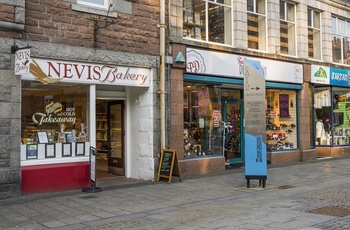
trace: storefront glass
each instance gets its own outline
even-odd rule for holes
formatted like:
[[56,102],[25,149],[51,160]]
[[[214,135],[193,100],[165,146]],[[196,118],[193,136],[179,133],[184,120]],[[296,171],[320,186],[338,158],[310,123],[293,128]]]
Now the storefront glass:
[[268,150],[277,151],[289,149],[294,149],[298,147],[297,133],[297,97],[297,92],[292,90],[287,90],[267,89],[266,92],[266,141]]
[[[184,154],[185,158],[213,155],[224,155],[226,159],[236,158],[243,160],[244,155],[242,148],[243,122],[242,124],[243,111],[242,90],[238,89],[226,89],[210,85],[185,83],[184,90]],[[297,91],[293,90],[266,89],[266,137],[267,149],[271,151],[280,151],[298,148],[298,136],[297,101]]]
[[[61,143],[70,144],[70,155],[72,150],[76,149],[78,155],[85,155],[83,149],[79,150],[75,148],[86,148],[84,143],[88,141],[87,124],[88,86],[84,85],[65,84],[55,83],[46,85],[35,81],[22,81],[22,105],[21,116],[22,144],[30,145],[41,144],[47,144]],[[54,145],[46,157],[56,157],[57,155],[54,150]],[[62,150],[62,156],[69,153]],[[74,145],[71,143],[82,143],[82,145]],[[55,153],[55,156],[50,155]]]
[[184,157],[188,158],[208,156],[219,155],[224,155],[224,151],[240,151],[240,134],[241,130],[240,119],[241,115],[240,102],[241,95],[240,90],[231,89],[227,90],[213,85],[197,84],[184,82],[184,104],[183,108],[184,112]]
[[348,145],[350,142],[350,89],[346,88],[336,87],[315,87],[315,113],[316,135],[316,145]]

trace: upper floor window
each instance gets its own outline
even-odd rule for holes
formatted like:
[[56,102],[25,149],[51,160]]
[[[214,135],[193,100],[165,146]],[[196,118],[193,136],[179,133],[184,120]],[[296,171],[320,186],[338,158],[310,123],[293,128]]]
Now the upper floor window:
[[183,36],[186,38],[229,45],[233,44],[232,34],[233,30],[232,7],[232,0],[183,0],[184,7],[183,14]]
[[108,7],[109,0],[77,0],[78,5],[79,4],[86,5],[94,7],[104,8],[107,9]]
[[247,3],[247,19],[248,27],[247,31],[248,35],[248,48],[252,49],[261,50],[266,50],[267,37],[266,27],[267,29],[266,22],[267,24],[266,17],[266,4],[265,0],[248,0]]
[[284,1],[280,1],[280,50],[281,54],[292,55],[296,56],[296,39],[295,12],[295,4],[288,2]]
[[321,29],[320,12],[310,9],[308,9],[308,57],[312,59],[316,59],[320,60],[321,58]]
[[334,17],[332,17],[332,52],[333,62],[339,63],[342,64],[350,64],[350,20],[348,21],[340,18]]

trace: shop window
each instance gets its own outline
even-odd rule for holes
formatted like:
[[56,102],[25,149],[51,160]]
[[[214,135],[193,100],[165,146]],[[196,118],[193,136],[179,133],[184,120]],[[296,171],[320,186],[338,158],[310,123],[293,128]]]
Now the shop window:
[[332,88],[328,87],[320,87],[315,89],[315,112],[316,134],[316,145],[346,145],[350,144],[350,90],[345,88],[335,87]]
[[295,23],[296,25],[295,14],[295,4],[288,2],[284,1],[280,1],[280,50],[281,54],[290,55],[296,56],[296,28]]
[[266,27],[266,4],[265,0],[248,0],[247,3],[247,9],[248,15],[247,13],[248,33],[248,48],[253,49],[266,51]]
[[[84,156],[86,151],[85,142],[89,142],[86,128],[87,126],[87,103],[88,99],[87,94],[88,90],[88,86],[78,85],[60,84],[58,83],[45,85],[41,83],[32,81],[22,81],[22,87],[21,130],[22,145],[36,145],[41,144],[51,147],[46,150],[45,155],[37,152],[36,159],[51,157],[55,158],[69,156]],[[59,143],[60,147],[55,145]]]
[[100,15],[104,16],[108,15],[108,17],[115,18],[117,18],[118,15],[116,10],[116,6],[118,5],[118,12],[129,14],[132,14],[132,3],[125,0],[118,0],[118,4],[116,4],[115,4],[114,0],[77,0],[76,3],[72,3],[72,10],[86,13]]
[[350,21],[342,19],[336,17],[332,17],[332,53],[333,57],[332,58],[334,63],[336,63],[350,65]]
[[298,125],[297,122],[297,118],[296,91],[288,90],[280,90],[266,89],[266,106],[267,104],[266,113],[266,141],[268,150],[276,151],[290,149],[294,149],[298,147],[297,138],[297,129]]
[[105,8],[105,10],[108,6],[109,2],[109,0],[78,0],[77,3],[80,4],[89,6]]
[[190,39],[200,40],[202,41],[211,42],[229,45],[232,45],[232,34],[233,30],[232,25],[232,1],[228,0],[215,0],[211,1],[195,0],[184,0],[183,23],[183,37]]
[[308,9],[308,57],[311,59],[321,59],[321,49],[322,45],[321,44],[321,29],[320,12],[316,11],[312,9]]

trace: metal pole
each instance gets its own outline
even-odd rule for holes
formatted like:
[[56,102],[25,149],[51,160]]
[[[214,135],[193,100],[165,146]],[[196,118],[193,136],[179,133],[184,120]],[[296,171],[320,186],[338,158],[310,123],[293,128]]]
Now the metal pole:
[[160,30],[160,82],[160,88],[159,92],[160,96],[160,127],[161,149],[165,149],[165,141],[166,125],[165,112],[166,114],[165,103],[165,93],[166,95],[165,86],[165,27],[166,29],[165,20],[165,0],[160,0],[160,26],[159,24]]

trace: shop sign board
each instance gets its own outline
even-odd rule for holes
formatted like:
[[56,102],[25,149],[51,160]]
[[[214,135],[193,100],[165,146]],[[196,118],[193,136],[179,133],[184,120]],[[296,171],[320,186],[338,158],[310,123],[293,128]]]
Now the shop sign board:
[[330,84],[330,67],[315,65],[311,65],[311,81],[312,83],[323,84]]
[[72,62],[61,60],[54,60],[35,58],[31,58],[29,66],[29,73],[25,73],[21,75],[23,80],[36,80],[45,84],[49,84],[57,82],[65,82],[87,84],[121,85],[126,86],[149,87],[151,79],[151,69],[134,67],[120,66],[111,65],[107,64],[103,65],[91,63]]
[[350,86],[349,77],[349,70],[345,69],[335,68],[330,68],[330,84],[333,85],[340,86],[344,86],[348,87]]
[[245,174],[248,184],[250,179],[260,179],[264,181],[264,185],[267,175],[266,141],[266,105],[265,98],[266,96],[264,71],[259,61],[247,59],[244,62],[244,120],[245,166]]
[[339,86],[350,87],[350,80],[349,76],[350,74],[350,70],[348,69],[336,68],[324,66],[315,65],[311,65],[311,81],[312,83],[329,85]]
[[20,75],[22,74],[29,73],[30,52],[30,51],[29,47],[25,49],[20,49],[15,52],[15,65],[14,69],[15,75]]
[[303,84],[303,65],[301,64],[278,61],[259,58],[254,58],[246,56],[198,49],[187,48],[186,53],[186,72],[189,73],[201,74],[239,78],[244,78],[244,61],[248,58],[250,60],[259,61],[264,70],[266,80],[268,81],[283,82],[299,84]]
[[158,181],[162,178],[168,179],[168,183],[170,183],[172,179],[173,176],[178,177],[179,177],[179,181],[182,182],[180,167],[176,150],[168,149],[163,149],[160,156],[160,160],[159,164],[157,180]]

